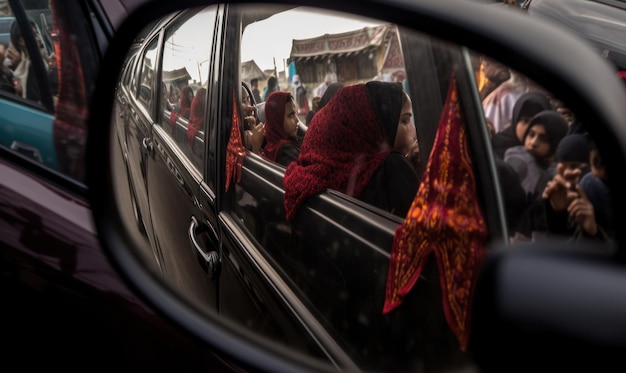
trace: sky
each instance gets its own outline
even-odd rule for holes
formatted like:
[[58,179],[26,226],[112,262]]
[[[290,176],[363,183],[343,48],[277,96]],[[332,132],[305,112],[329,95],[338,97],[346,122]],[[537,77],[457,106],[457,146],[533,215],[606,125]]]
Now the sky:
[[[363,19],[349,19],[344,16],[339,17],[299,10],[292,10],[275,15],[265,20],[251,24],[245,29],[242,41],[242,62],[253,60],[263,70],[274,69],[273,59],[275,56],[277,71],[284,71],[284,63],[290,55],[292,43],[292,39],[306,39],[327,34],[340,33],[378,25],[382,23]],[[284,33],[277,33],[274,28],[277,23],[286,29]]]

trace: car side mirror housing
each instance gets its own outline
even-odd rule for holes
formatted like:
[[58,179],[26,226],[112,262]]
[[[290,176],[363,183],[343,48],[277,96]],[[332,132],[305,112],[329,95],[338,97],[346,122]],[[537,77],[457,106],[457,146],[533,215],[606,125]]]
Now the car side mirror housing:
[[508,369],[511,361],[515,361],[515,371],[525,371],[536,369],[538,362],[543,369],[588,369],[613,370],[626,348],[626,324],[622,316],[626,310],[626,291],[622,285],[626,279],[624,268],[613,261],[613,250],[609,248],[602,250],[591,244],[571,243],[565,247],[562,242],[544,242],[521,247],[497,249],[485,262],[478,284],[474,305],[473,330],[471,348],[479,366],[487,372]]
[[[494,251],[487,259],[477,285],[470,347],[480,368],[499,370],[491,358],[519,361],[533,369],[547,359],[555,363],[572,356],[581,360],[570,360],[572,367],[593,363],[595,355],[615,363],[613,352],[621,352],[626,344],[626,326],[619,317],[626,309],[626,288],[614,286],[604,290],[603,279],[613,284],[624,283],[625,276],[616,263],[622,264],[626,254],[626,231],[617,231],[615,250],[604,256],[561,254],[538,244],[529,244],[529,250],[513,250],[507,246]],[[612,175],[626,169],[626,104],[626,93],[610,65],[584,43],[566,31],[500,8],[465,0],[428,0],[409,2],[398,0],[291,1],[289,2],[247,1],[250,5],[303,6],[323,12],[334,11],[378,19],[443,40],[489,56],[536,80],[570,106],[584,122],[595,124],[588,129],[596,140],[602,141],[607,167]],[[147,0],[132,13],[120,26],[106,53],[90,107],[87,179],[94,218],[100,240],[115,267],[142,298],[210,351],[245,369],[267,371],[319,371],[356,370],[358,365],[334,366],[271,343],[222,317],[216,312],[205,310],[172,289],[139,258],[141,249],[122,221],[115,189],[116,170],[110,155],[114,146],[116,128],[111,127],[116,86],[128,52],[139,41],[134,37],[158,18],[188,8],[212,4],[202,0],[180,0],[172,3]],[[610,186],[612,190],[626,190],[626,179],[613,177]],[[615,227],[626,225],[626,214],[615,214]],[[626,206],[626,195],[617,193],[614,201],[616,206]],[[216,192],[217,208],[221,208],[222,187]],[[240,2],[219,4],[220,11]],[[160,152],[159,143],[150,145],[150,151]],[[229,62],[228,51],[221,50],[223,59]],[[239,89],[240,82],[223,82]],[[231,106],[218,109],[220,115],[230,110]],[[216,249],[221,249],[222,242],[210,242]],[[159,88],[146,87],[146,94]],[[225,219],[217,210],[217,219]],[[337,360],[351,360],[342,355]],[[216,27],[226,26],[218,20]],[[230,117],[219,123],[230,123]]]

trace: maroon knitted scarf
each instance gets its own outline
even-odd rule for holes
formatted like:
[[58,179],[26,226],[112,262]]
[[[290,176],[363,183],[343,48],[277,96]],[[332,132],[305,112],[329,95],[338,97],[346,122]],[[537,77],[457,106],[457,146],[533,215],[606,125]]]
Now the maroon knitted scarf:
[[351,196],[359,198],[373,175],[391,151],[383,126],[378,120],[370,102],[365,84],[342,87],[329,103],[316,113],[311,122],[304,138],[298,160],[288,166],[283,181],[285,192],[284,204],[288,221],[292,221],[302,202],[309,197],[331,188]]
[[263,156],[272,161],[276,161],[277,154],[282,145],[287,142],[292,141],[284,129],[284,124],[285,106],[291,93],[279,91],[275,91],[270,94],[265,103],[265,121],[264,134],[266,142],[262,152]]

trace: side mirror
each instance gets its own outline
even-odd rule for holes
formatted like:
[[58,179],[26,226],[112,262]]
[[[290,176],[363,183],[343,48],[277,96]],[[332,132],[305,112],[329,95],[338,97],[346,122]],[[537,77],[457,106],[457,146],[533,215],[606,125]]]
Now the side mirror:
[[[598,144],[611,176],[626,170],[626,93],[611,66],[584,43],[565,31],[501,7],[467,1],[419,1],[361,0],[223,3],[183,0],[172,2],[147,1],[122,23],[106,54],[93,98],[88,149],[88,183],[98,235],[112,262],[137,293],[207,350],[244,369],[270,371],[396,370],[460,363],[456,368],[492,367],[488,351],[498,351],[513,360],[524,359],[528,366],[561,361],[516,341],[545,347],[545,341],[561,342],[585,360],[584,348],[596,345],[621,348],[623,341],[606,330],[615,323],[622,332],[619,316],[604,314],[614,298],[625,299],[619,286],[609,286],[605,297],[595,297],[605,281],[619,285],[623,276],[615,266],[624,256],[624,232],[615,232],[616,252],[608,255],[607,262],[583,259],[572,254],[550,255],[549,250],[517,251],[508,246],[505,212],[471,57],[479,53],[499,61],[536,82],[574,109]],[[489,252],[477,286],[470,351],[461,346],[446,326],[436,258],[427,262],[410,297],[414,308],[383,316],[382,309],[394,233],[403,219],[343,191],[322,191],[305,203],[304,223],[285,220],[283,168],[260,157],[250,157],[241,142],[238,97],[241,85],[246,31],[261,25],[273,27],[261,33],[267,50],[285,34],[293,44],[282,69],[274,66],[281,90],[290,91],[288,56],[312,89],[329,72],[335,73],[349,84],[398,79],[410,94],[420,150],[427,159],[433,147],[450,81],[458,81],[459,110],[464,116],[478,199],[489,236],[485,246],[506,248]],[[302,22],[302,14],[339,17],[334,23],[362,22],[360,29],[330,34],[324,23]],[[168,83],[193,90],[195,96],[184,105],[168,105]],[[626,190],[626,180],[612,176],[609,186],[612,191]],[[299,26],[319,30],[315,36],[298,36]],[[586,312],[570,319],[562,316],[574,306]],[[450,246],[449,232],[433,239],[441,246]],[[614,206],[626,206],[623,193],[614,193]],[[626,216],[614,213],[614,226],[624,226]],[[577,280],[590,286],[578,289],[567,286]],[[589,320],[600,332],[575,323]],[[206,271],[207,257],[218,271]],[[597,310],[584,307],[595,301],[602,306]],[[506,350],[505,339],[520,348]],[[258,113],[266,121],[269,105]],[[115,94],[128,96],[117,104]],[[431,344],[430,332],[441,338]],[[555,338],[535,341],[547,335]]]
[[[544,243],[516,249],[504,248],[486,260],[478,285],[474,306],[472,350],[479,366],[487,372],[511,368],[510,361],[515,361],[515,370],[524,371],[536,369],[538,361],[543,369],[574,369],[613,370],[626,349],[625,324],[622,316],[626,310],[626,291],[622,285],[626,280],[624,268],[612,261],[611,252],[592,245],[570,244],[567,248],[561,243]],[[526,360],[523,356],[533,357]]]

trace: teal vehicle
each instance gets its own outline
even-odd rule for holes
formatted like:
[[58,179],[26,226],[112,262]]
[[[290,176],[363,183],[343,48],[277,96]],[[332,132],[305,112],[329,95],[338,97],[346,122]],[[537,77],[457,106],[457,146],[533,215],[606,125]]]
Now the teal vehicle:
[[[0,145],[55,170],[60,170],[60,164],[54,142],[54,130],[55,106],[58,84],[56,61],[50,25],[40,27],[39,17],[26,9],[24,13],[2,18],[6,21],[3,35],[7,36],[7,43],[3,44],[5,53],[0,56],[1,67],[0,74],[2,81],[0,85]],[[30,57],[30,67],[27,72],[24,68],[27,64],[8,52],[13,22],[17,22],[19,28],[12,31],[19,35],[16,40],[23,40],[22,48],[27,51]],[[11,41],[11,49],[17,43]],[[26,27],[29,23],[33,27]]]

